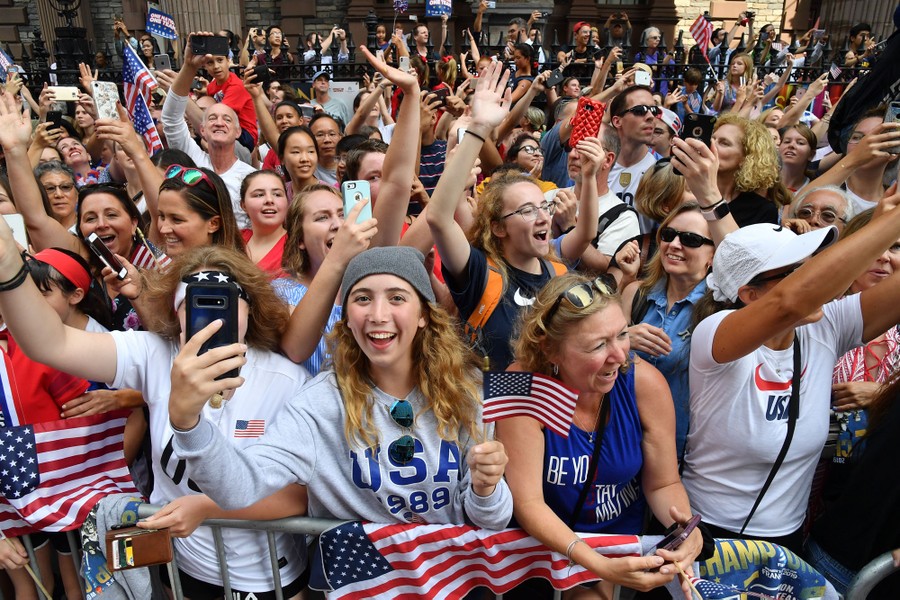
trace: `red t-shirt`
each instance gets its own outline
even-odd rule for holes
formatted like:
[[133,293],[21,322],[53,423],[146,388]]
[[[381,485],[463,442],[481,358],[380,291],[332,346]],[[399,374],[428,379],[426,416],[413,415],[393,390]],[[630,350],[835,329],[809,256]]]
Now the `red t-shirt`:
[[207,87],[207,93],[214,98],[217,102],[221,102],[232,108],[238,115],[240,127],[251,135],[254,145],[258,142],[258,128],[253,100],[248,91],[244,88],[242,80],[234,73],[230,72],[228,77],[222,86],[215,81],[210,82]]
[[[282,269],[282,260],[287,234],[284,234],[268,253],[260,260],[256,263],[259,268],[266,272],[270,280],[288,276]],[[253,235],[252,229],[242,229],[241,235],[245,244],[247,244]]]
[[14,410],[18,417],[18,424],[28,424],[61,420],[61,407],[67,402],[84,394],[89,389],[89,381],[67,374],[29,359],[19,347],[8,331],[1,331],[0,340],[7,340],[8,348],[3,355],[12,398],[5,398],[6,402],[13,402]]

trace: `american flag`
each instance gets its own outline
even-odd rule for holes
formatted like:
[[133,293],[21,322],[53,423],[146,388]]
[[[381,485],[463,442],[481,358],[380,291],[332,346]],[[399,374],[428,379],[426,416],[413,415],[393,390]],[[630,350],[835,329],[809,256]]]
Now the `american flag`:
[[408,9],[408,0],[394,0],[393,5],[395,13],[400,14],[405,13]]
[[[310,588],[327,590],[329,599],[393,598],[416,599],[423,598],[460,599],[477,586],[486,586],[496,593],[508,591],[526,579],[539,576],[548,579],[556,589],[567,589],[584,582],[598,580],[597,576],[578,565],[570,566],[565,556],[551,550],[520,529],[485,530],[466,525],[377,524],[354,522],[346,523],[327,531],[320,536],[321,561],[314,561]],[[586,543],[608,557],[640,556],[643,550],[639,536],[580,534]]]
[[155,125],[150,114],[147,101],[157,85],[156,81],[130,45],[124,43],[123,50],[123,82],[126,107],[136,131],[143,137],[151,155],[163,148]]
[[237,420],[234,435],[235,438],[258,438],[265,433],[265,420],[259,419],[257,420]]
[[112,493],[137,493],[125,463],[123,448],[124,427],[129,411],[116,411],[104,414],[35,424],[0,428],[0,495],[17,511],[0,510],[0,528],[6,536],[17,536],[41,530],[54,532],[71,530],[80,526],[97,501]]
[[829,71],[830,76],[834,79],[836,79],[842,74],[842,70],[837,64],[833,62],[830,66]]
[[708,60],[707,55],[708,47],[710,42],[713,29],[713,25],[706,17],[706,15],[701,14],[690,27],[690,32],[692,36],[701,50],[702,55]]
[[2,352],[2,363],[0,363],[0,427],[20,424],[21,417],[18,413],[14,396],[12,390],[9,374],[12,370],[11,360],[6,352]]
[[151,248],[143,244],[139,244],[130,261],[137,269],[156,270],[163,271],[173,261],[170,257],[161,251],[153,252]]
[[484,378],[484,397],[483,422],[491,422],[510,417],[523,416],[532,417],[562,437],[568,437],[575,409],[578,392],[552,378],[539,373],[517,372],[486,372]]

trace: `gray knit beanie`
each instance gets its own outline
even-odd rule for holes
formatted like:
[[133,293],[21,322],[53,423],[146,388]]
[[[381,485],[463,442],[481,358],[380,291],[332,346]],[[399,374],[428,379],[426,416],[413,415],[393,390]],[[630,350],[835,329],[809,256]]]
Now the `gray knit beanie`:
[[346,307],[348,296],[354,285],[367,276],[378,274],[389,274],[394,275],[406,281],[426,300],[432,303],[436,302],[429,276],[424,266],[424,256],[417,249],[406,246],[388,246],[372,248],[361,253],[352,259],[346,268],[342,281],[342,319],[346,314]]

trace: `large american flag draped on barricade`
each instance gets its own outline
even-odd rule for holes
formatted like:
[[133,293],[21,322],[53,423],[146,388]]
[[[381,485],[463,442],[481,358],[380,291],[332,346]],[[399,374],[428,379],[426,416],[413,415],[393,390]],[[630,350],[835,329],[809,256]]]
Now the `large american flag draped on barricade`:
[[[324,532],[320,537],[318,553],[312,564],[310,588],[327,591],[329,600],[354,600],[368,598],[459,600],[476,587],[485,586],[495,593],[504,593],[526,580],[538,577],[548,580],[555,589],[562,590],[599,579],[578,564],[570,566],[565,555],[552,551],[520,529],[484,530],[465,525],[380,524],[348,522]],[[699,564],[699,573],[707,578],[691,578],[706,600],[742,600],[746,598],[803,598],[809,600],[837,600],[837,595],[825,578],[794,554],[778,545],[750,540],[716,540],[716,556]],[[640,556],[652,549],[662,538],[658,536],[579,534],[589,546],[609,558]],[[674,583],[680,598],[680,583]]]
[[705,15],[701,14],[690,27],[690,32],[696,43],[699,47],[703,56],[708,60],[707,53],[713,30],[713,24],[707,19]]
[[491,371],[484,374],[484,393],[483,422],[492,422],[509,417],[527,416],[537,420],[562,437],[568,437],[574,413],[578,392],[552,378],[538,373],[502,371]]
[[0,428],[0,529],[6,537],[28,534],[38,530],[54,532],[71,530],[80,526],[91,509],[101,498],[114,493],[138,494],[127,468],[123,451],[124,428],[129,411],[115,411],[98,415],[27,425],[13,425]]
[[148,100],[158,85],[150,72],[129,44],[123,44],[123,83],[126,108],[137,132],[143,137],[151,155],[163,148],[156,126],[153,121],[148,108]]
[[[537,576],[548,578],[557,589],[566,589],[597,578],[578,565],[570,567],[565,555],[553,552],[519,528],[493,531],[462,525],[377,524],[354,522],[341,525],[322,534],[320,538],[320,556],[314,562],[310,587],[329,591],[329,600],[362,598],[459,599],[477,586],[486,586],[496,593],[508,591],[526,579]],[[642,548],[638,535],[585,535],[585,542],[608,556],[640,556]]]

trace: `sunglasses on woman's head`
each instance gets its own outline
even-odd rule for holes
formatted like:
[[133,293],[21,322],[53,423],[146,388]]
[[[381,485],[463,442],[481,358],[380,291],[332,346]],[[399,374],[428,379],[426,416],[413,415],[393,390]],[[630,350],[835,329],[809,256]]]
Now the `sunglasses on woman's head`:
[[199,169],[187,167],[177,164],[172,164],[166,171],[165,177],[168,179],[176,178],[186,185],[193,187],[197,185],[204,180],[211,188],[215,187],[207,175]]
[[[400,465],[404,465],[410,462],[414,455],[416,442],[415,438],[408,434],[404,434],[389,445],[388,452],[391,461]],[[406,399],[395,401],[390,408],[390,415],[396,424],[403,428],[407,429],[411,428],[414,422],[414,412],[412,406]]]
[[680,240],[682,245],[689,248],[698,248],[704,245],[714,245],[713,240],[705,237],[696,233],[680,231],[670,227],[665,227],[660,230],[660,239],[664,242],[671,243],[677,236]]
[[644,117],[648,112],[657,118],[661,114],[661,110],[658,106],[652,105],[637,105],[623,111],[623,114],[631,113],[638,117]]
[[565,290],[559,295],[546,316],[544,323],[548,325],[558,311],[562,300],[566,299],[571,305],[580,310],[586,308],[592,304],[596,298],[594,291],[597,290],[603,297],[611,297],[615,295],[616,291],[616,281],[612,276],[604,274],[589,282],[578,283]]

